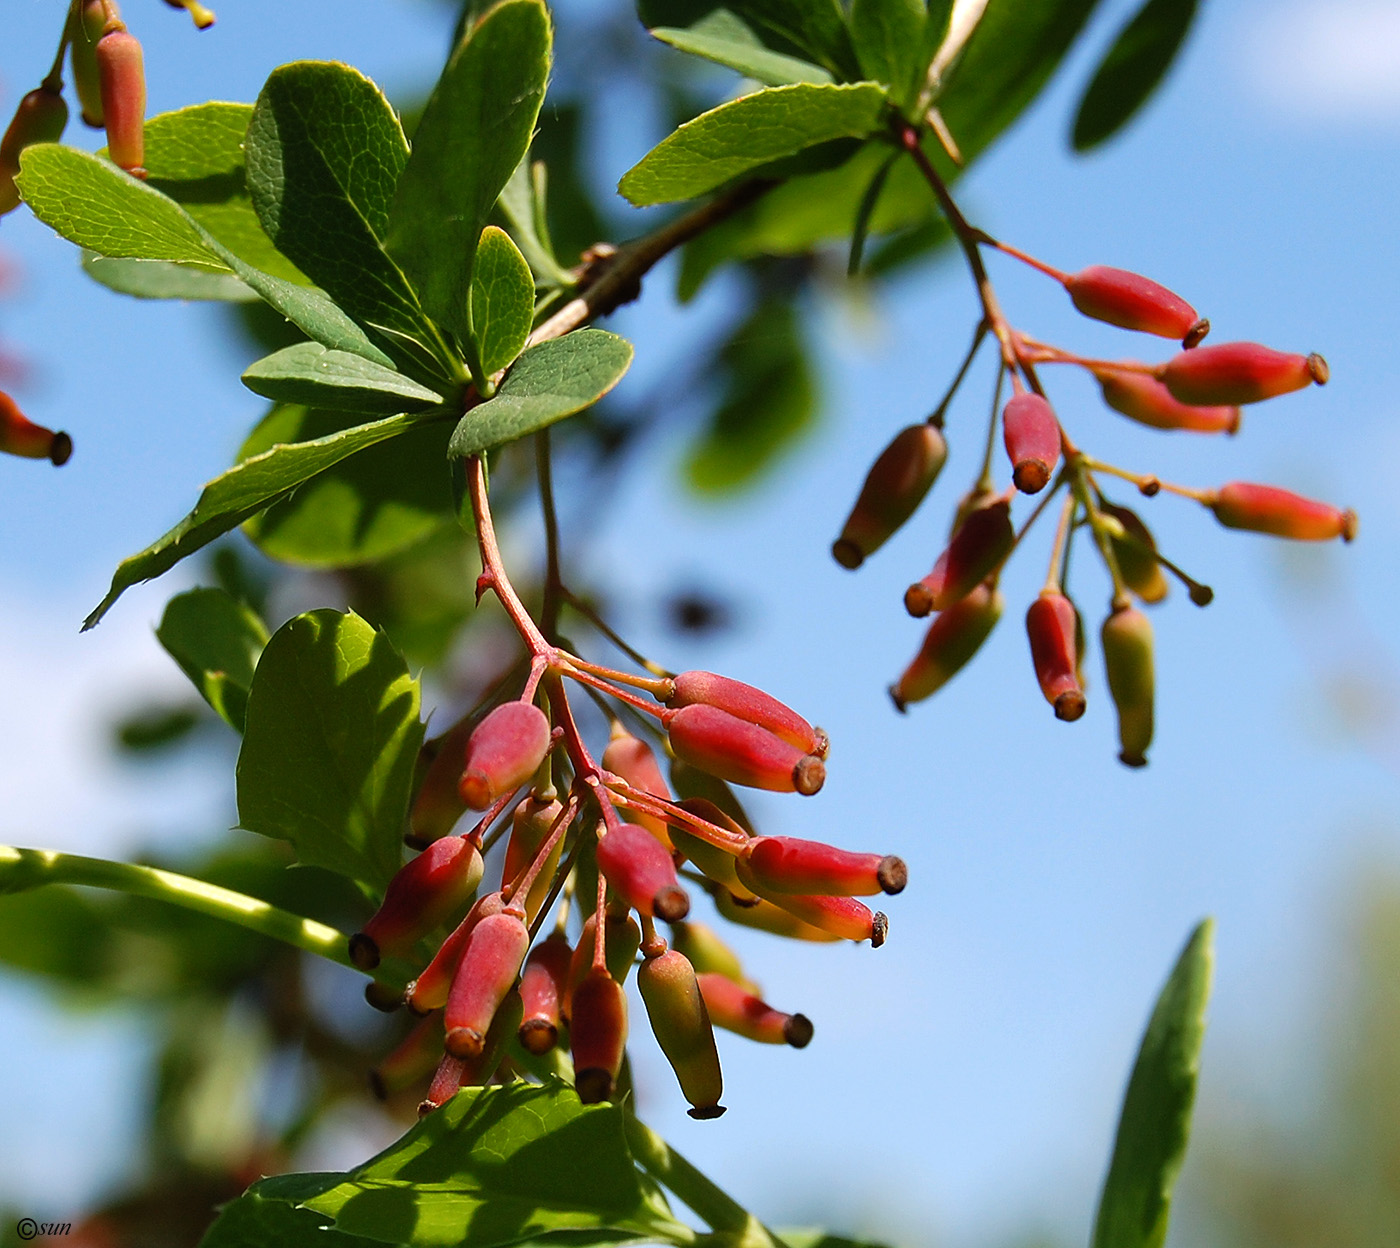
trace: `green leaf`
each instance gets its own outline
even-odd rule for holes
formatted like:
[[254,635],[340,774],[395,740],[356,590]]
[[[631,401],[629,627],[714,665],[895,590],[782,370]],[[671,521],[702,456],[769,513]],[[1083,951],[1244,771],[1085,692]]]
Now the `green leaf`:
[[477,454],[489,448],[535,432],[587,408],[611,390],[627,371],[634,353],[631,344],[616,335],[597,329],[582,329],[535,346],[524,353],[505,378],[494,397],[469,410],[459,422],[449,444],[449,454],[458,457]]
[[336,1229],[390,1243],[410,1242],[417,1248],[449,1248],[468,1242],[472,1248],[492,1248],[559,1232],[611,1231],[615,1236],[588,1236],[584,1242],[617,1242],[650,1237],[663,1242],[690,1242],[694,1234],[674,1220],[658,1190],[639,1173],[627,1150],[619,1106],[581,1105],[572,1089],[556,1081],[542,1085],[522,1083],[483,1089],[465,1089],[409,1131],[401,1140],[345,1177],[345,1181],[304,1201],[306,1207],[334,1217]]
[[[300,566],[337,569],[386,558],[425,538],[452,518],[452,502],[446,454],[451,423],[434,421],[353,455],[317,475],[280,501],[246,521],[243,530],[269,557]],[[240,451],[240,459],[259,455],[275,444],[303,442],[333,435],[348,424],[343,414],[290,405],[276,407],[256,427]]]
[[766,47],[750,27],[729,10],[720,8],[714,10],[689,28],[658,27],[649,31],[654,37],[684,52],[696,55],[736,70],[748,77],[770,87],[802,82],[832,83],[832,73],[808,61],[773,51]]
[[828,85],[801,83],[763,90],[722,105],[680,126],[623,176],[618,189],[633,205],[642,206],[693,198],[761,166],[837,138],[863,138],[881,129],[886,95],[876,84]]
[[332,350],[316,342],[297,343],[253,363],[242,375],[243,382],[252,392],[279,402],[302,403],[341,411],[378,415],[420,410],[443,403],[443,397],[403,374],[351,353]]
[[638,0],[638,14],[648,29],[667,28],[693,30],[705,24],[713,14],[726,10],[740,20],[767,48],[786,57],[817,64],[838,80],[859,80],[860,73],[839,0],[723,0],[723,10],[718,0]]
[[725,380],[718,405],[705,430],[687,455],[686,474],[691,487],[702,494],[718,495],[753,484],[810,428],[818,406],[816,382],[801,336],[798,314],[788,299],[775,298],[759,303],[722,348],[718,359]]
[[1111,137],[1131,119],[1159,85],[1183,45],[1197,10],[1197,0],[1148,0],[1122,30],[1099,65],[1082,98],[1073,124],[1072,141],[1075,151],[1087,151]]
[[927,62],[923,59],[925,29],[928,17],[923,0],[853,0],[850,20],[851,36],[864,77],[888,85],[896,103],[907,104],[921,85]]
[[521,353],[531,330],[534,307],[534,279],[528,264],[507,233],[495,226],[487,226],[481,236],[472,275],[471,298],[473,331],[484,375],[489,377],[508,365]]
[[1110,1166],[1101,1195],[1091,1248],[1160,1248],[1166,1237],[1172,1191],[1183,1160],[1188,1140],[1213,966],[1213,923],[1208,918],[1194,929],[1157,1001],[1142,1041],[1124,1099]]
[[240,1197],[224,1206],[200,1242],[199,1248],[360,1248],[376,1248],[381,1242],[347,1234],[332,1228],[328,1217],[301,1206],[298,1202],[340,1176],[332,1175],[298,1174],[277,1176],[258,1181]]
[[853,278],[859,274],[871,221],[891,168],[899,156],[899,152],[891,152],[873,175],[857,210],[852,236],[847,268],[847,276]]
[[542,227],[545,209],[537,193],[528,154],[519,164],[499,196],[497,207],[534,274],[542,281],[555,286],[571,285],[573,280],[568,271],[561,266],[555,255],[551,241]]
[[211,541],[287,495],[299,485],[358,451],[413,429],[433,416],[404,414],[361,425],[310,442],[277,446],[234,467],[206,484],[193,511],[155,543],[120,563],[106,597],[84,621],[84,630],[93,627],[126,589],[141,581],[155,578]]
[[275,245],[317,283],[361,325],[377,334],[391,355],[419,375],[450,377],[458,370],[454,356],[420,306],[410,284],[381,246],[392,192],[408,158],[407,144],[392,108],[375,85],[350,67],[332,62],[297,62],[272,71],[255,105],[246,140],[247,178],[252,201],[264,229]]
[[254,611],[219,588],[198,588],[175,596],[167,605],[155,636],[215,711],[237,731],[243,732],[246,703],[256,664],[269,636],[265,623]]
[[235,275],[163,261],[105,257],[85,249],[82,259],[83,269],[92,279],[116,292],[140,298],[242,302],[256,301],[260,296]]
[[262,653],[248,696],[245,732],[237,766],[237,802],[240,825],[250,831],[291,842],[301,862],[324,866],[379,892],[400,866],[403,830],[423,728],[419,720],[420,691],[402,659],[385,636],[355,614],[322,609],[295,617],[275,633]]
[[813,1228],[784,1228],[775,1233],[778,1239],[788,1248],[885,1248],[878,1241],[855,1240]]
[[412,154],[399,182],[386,237],[388,249],[411,279],[425,308],[440,323],[466,339],[473,264],[480,237],[500,193],[527,152],[543,98],[550,65],[551,32],[548,14],[541,0],[505,0],[488,11],[457,48],[439,80],[415,132]]

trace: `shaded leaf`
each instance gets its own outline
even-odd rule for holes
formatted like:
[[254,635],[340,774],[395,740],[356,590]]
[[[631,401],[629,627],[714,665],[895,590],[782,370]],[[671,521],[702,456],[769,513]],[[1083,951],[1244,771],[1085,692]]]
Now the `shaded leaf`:
[[1096,70],[1082,98],[1073,124],[1072,141],[1075,151],[1087,151],[1112,136],[1130,120],[1157,88],[1183,45],[1197,10],[1197,0],[1148,0],[1121,31]]
[[300,403],[341,411],[378,415],[420,410],[441,404],[443,397],[401,373],[351,353],[329,349],[319,343],[309,342],[294,344],[251,364],[241,377],[245,385],[255,393],[279,402]]
[[397,187],[386,238],[388,249],[414,284],[424,307],[439,322],[465,339],[469,333],[468,306],[476,247],[496,200],[528,150],[549,73],[551,39],[549,17],[541,0],[503,0],[473,26],[448,63],[416,129],[412,153]]
[[[856,80],[860,75],[841,6],[836,0],[724,0],[723,7],[733,13],[773,51],[822,66],[837,80]],[[639,0],[638,11],[644,25],[653,30],[658,27],[692,29],[720,7],[719,0]]]
[[244,738],[237,765],[237,800],[240,825],[245,829],[291,842],[300,861],[326,867],[378,892],[400,866],[403,828],[423,726],[419,721],[420,688],[387,638],[355,614],[321,610],[297,616],[277,631],[264,649],[249,690]]
[[541,280],[553,285],[569,285],[572,280],[570,274],[559,264],[548,237],[541,233],[537,223],[543,218],[544,208],[537,200],[530,157],[526,155],[519,164],[499,196],[497,206],[508,227],[511,236],[521,250],[534,274]]
[[[921,82],[929,63],[925,58],[925,30],[928,23],[928,13],[922,0],[853,0],[850,20],[851,36],[864,77],[888,86],[895,102],[908,104]],[[930,60],[934,48],[927,48],[927,53]]]
[[719,8],[707,14],[689,28],[657,27],[649,31],[655,38],[680,50],[731,68],[765,85],[776,86],[800,82],[831,83],[833,78],[829,71],[806,60],[776,52],[766,47],[748,25],[727,9]]
[[890,170],[900,153],[891,152],[873,175],[857,210],[852,236],[847,268],[847,277],[854,277],[859,273],[871,221]]
[[256,664],[269,635],[263,620],[251,609],[221,589],[199,588],[174,596],[167,605],[155,636],[213,709],[237,731],[242,732],[247,698]]
[[[429,423],[350,456],[312,478],[288,496],[245,522],[244,531],[269,557],[306,567],[340,568],[383,559],[425,538],[453,515],[445,449],[452,427],[449,422]],[[240,451],[240,458],[253,457],[277,443],[301,442],[332,435],[352,419],[336,413],[291,405],[275,407],[255,428]]]
[[837,138],[863,138],[879,130],[884,115],[885,93],[875,84],[825,85],[802,83],[759,91],[722,105],[680,126],[623,176],[618,189],[633,205],[642,206],[693,198],[761,166]]
[[813,1228],[785,1228],[775,1233],[788,1248],[885,1248],[878,1241],[854,1240],[844,1236],[834,1235],[822,1230]]
[[1172,1191],[1184,1157],[1188,1140],[1213,967],[1213,923],[1208,918],[1195,928],[1159,996],[1142,1041],[1124,1099],[1110,1166],[1101,1194],[1091,1248],[1160,1248],[1166,1238]]
[[116,292],[139,298],[237,302],[258,301],[259,295],[232,273],[223,273],[165,261],[103,257],[85,249],[82,260],[83,269],[92,279]]
[[452,456],[468,456],[532,433],[587,408],[610,391],[627,371],[634,353],[631,344],[616,335],[598,329],[582,329],[540,344],[526,351],[509,372],[493,398],[472,408],[462,417],[448,445]]
[[515,360],[522,350],[531,330],[534,307],[534,279],[528,264],[507,233],[495,226],[487,226],[481,236],[472,275],[471,296],[472,326],[484,375],[489,377]]
[[240,1197],[224,1206],[200,1242],[199,1248],[360,1248],[369,1248],[382,1242],[347,1234],[330,1226],[330,1218],[301,1206],[300,1200],[318,1191],[324,1182],[339,1177],[334,1175],[297,1174],[276,1176],[256,1182]]
[[228,470],[205,486],[193,511],[152,545],[120,563],[106,597],[84,621],[84,629],[93,627],[126,589],[140,581],[153,579],[196,551],[286,495],[302,483],[354,453],[408,431],[434,416],[402,414],[348,429],[310,442],[277,446]]

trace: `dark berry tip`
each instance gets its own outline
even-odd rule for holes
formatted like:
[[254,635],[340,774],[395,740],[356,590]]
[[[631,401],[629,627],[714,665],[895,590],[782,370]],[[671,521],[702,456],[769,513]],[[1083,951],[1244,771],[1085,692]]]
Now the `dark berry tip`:
[[1354,509],[1348,508],[1343,511],[1342,520],[1341,537],[1346,542],[1351,542],[1356,536],[1358,529],[1359,521],[1358,516]]
[[1330,378],[1330,368],[1326,360],[1319,353],[1312,353],[1307,358],[1307,365],[1309,373],[1316,384],[1325,385]]
[[1189,328],[1181,343],[1183,349],[1188,350],[1195,348],[1209,334],[1211,326],[1210,321],[1206,318],[1200,318]]
[[685,890],[676,885],[667,885],[660,888],[653,899],[653,910],[656,916],[668,922],[673,922],[684,919],[688,915],[690,908],[690,899]]
[[580,1100],[584,1104],[595,1104],[611,1099],[614,1089],[614,1078],[608,1070],[594,1067],[576,1071],[575,1088]]
[[872,948],[878,948],[885,942],[888,933],[889,921],[887,916],[882,912],[875,912],[872,922],[871,942]]
[[1086,698],[1082,691],[1076,690],[1067,690],[1059,695],[1054,701],[1054,711],[1056,718],[1064,722],[1073,722],[1082,717],[1086,708]]
[[405,1004],[403,992],[379,981],[371,980],[365,987],[364,994],[366,1002],[375,1009],[385,1013],[393,1013]]
[[784,1037],[788,1045],[797,1049],[805,1048],[813,1038],[814,1032],[814,1025],[806,1016],[800,1013],[789,1015],[783,1026]]
[[697,1120],[711,1120],[721,1117],[726,1111],[727,1107],[718,1104],[710,1106],[698,1106],[690,1108],[687,1112],[690,1117]]
[[545,1019],[536,1018],[525,1021],[519,1029],[518,1038],[523,1048],[534,1055],[540,1056],[552,1050],[557,1043],[558,1033],[556,1026]]
[[854,570],[860,567],[864,560],[864,554],[856,544],[848,539],[842,538],[833,543],[831,550],[832,556],[839,565],[848,570]]
[[48,457],[56,468],[66,464],[71,457],[73,449],[73,442],[71,436],[65,432],[61,431],[54,434]]
[[926,617],[933,610],[933,602],[931,592],[920,582],[915,582],[909,586],[904,595],[904,602],[906,609],[910,615],[916,618]]
[[479,1056],[484,1048],[484,1036],[473,1028],[459,1027],[449,1030],[446,1034],[444,1046],[448,1054],[460,1060],[466,1060]]
[[379,964],[381,959],[379,947],[373,939],[363,932],[356,932],[349,940],[349,953],[352,963],[358,968],[366,971],[375,969]]
[[793,770],[793,782],[797,793],[807,796],[815,795],[823,786],[826,776],[825,764],[816,755],[806,755],[796,763]]
[[899,856],[889,855],[883,858],[876,869],[877,881],[884,893],[891,895],[899,894],[907,885],[908,873],[907,866]]
[[1198,583],[1191,586],[1188,592],[1192,602],[1199,607],[1204,607],[1210,605],[1214,598],[1214,591],[1210,586]]
[[1140,753],[1131,753],[1125,750],[1119,753],[1119,761],[1126,766],[1133,768],[1142,768],[1146,766],[1148,761],[1144,755]]

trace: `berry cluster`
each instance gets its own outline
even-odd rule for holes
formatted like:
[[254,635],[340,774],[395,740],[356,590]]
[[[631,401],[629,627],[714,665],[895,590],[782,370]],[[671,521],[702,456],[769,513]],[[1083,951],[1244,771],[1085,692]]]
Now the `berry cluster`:
[[[371,972],[385,956],[413,960],[421,968],[401,996],[372,984],[370,1001],[429,1016],[375,1072],[376,1088],[399,1089],[437,1065],[421,1113],[438,1106],[460,1086],[486,1083],[505,1063],[532,1070],[531,1061],[568,1048],[579,1098],[592,1103],[613,1097],[622,1072],[628,1028],[624,982],[634,966],[648,1021],[697,1119],[719,1116],[722,1084],[714,1025],[762,1042],[804,1046],[813,1035],[810,1021],[767,1005],[733,953],[709,927],[689,920],[689,882],[710,893],[721,915],[745,925],[804,940],[884,942],[888,920],[858,898],[903,890],[907,869],[898,857],[847,851],[804,839],[755,835],[729,784],[812,796],[823,786],[828,742],[806,719],[758,688],[709,672],[622,671],[591,663],[547,640],[516,596],[500,564],[479,460],[468,463],[484,566],[477,592],[495,591],[530,650],[529,673],[517,698],[478,708],[432,744],[409,820],[408,840],[422,851],[391,880],[379,910],[349,942],[354,964]],[[595,761],[568,700],[572,682],[607,710],[611,738]],[[499,889],[478,896],[486,853],[504,839]],[[625,712],[673,758],[669,784],[650,744],[623,724]],[[468,833],[452,831],[468,810],[482,813]],[[428,956],[435,932],[461,918]]]
[[[1066,585],[1073,538],[1087,531],[1114,587],[1101,638],[1108,687],[1118,713],[1122,763],[1142,767],[1153,735],[1153,648],[1151,624],[1134,602],[1157,603],[1168,593],[1164,570],[1181,579],[1197,606],[1210,602],[1213,591],[1189,577],[1159,551],[1153,534],[1137,514],[1105,496],[1100,477],[1126,479],[1148,498],[1164,490],[1206,505],[1223,526],[1299,540],[1352,539],[1356,530],[1356,514],[1267,485],[1234,481],[1214,490],[1193,490],[1095,460],[1074,444],[1046,396],[1036,369],[1041,364],[1070,364],[1091,372],[1109,408],[1152,429],[1235,434],[1242,407],[1329,380],[1322,356],[1283,353],[1248,341],[1202,347],[1211,326],[1184,299],[1146,277],[1102,265],[1067,274],[968,225],[910,130],[899,137],[926,177],[967,256],[983,311],[970,350],[943,400],[925,423],[901,430],[875,461],[831,553],[841,565],[854,570],[910,518],[935,482],[947,457],[943,417],[984,339],[992,335],[1001,349],[986,450],[980,476],[958,506],[948,543],[928,575],[908,587],[904,605],[915,618],[935,614],[920,650],[890,690],[898,709],[934,694],[977,652],[1003,612],[1000,571],[1055,495],[1065,494],[1044,588],[1027,612],[1026,623],[1036,680],[1058,719],[1076,721],[1085,709],[1082,669],[1086,631]],[[1004,318],[982,261],[983,247],[1007,253],[1061,283],[1082,315],[1130,330],[1180,340],[1182,350],[1162,364],[1085,358],[1018,333]],[[1042,496],[1023,525],[1015,528],[1010,510],[1017,494]],[[999,426],[1010,472],[1010,485],[999,485],[992,469]],[[1013,392],[1003,407],[1001,397],[1007,377]]]

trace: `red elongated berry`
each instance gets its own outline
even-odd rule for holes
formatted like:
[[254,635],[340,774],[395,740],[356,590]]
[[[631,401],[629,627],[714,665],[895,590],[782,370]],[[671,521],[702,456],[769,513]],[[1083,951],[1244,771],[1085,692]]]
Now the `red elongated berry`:
[[409,833],[413,843],[424,845],[448,835],[467,808],[458,791],[465,748],[474,726],[470,719],[463,719],[436,740],[425,745],[418,764],[421,774],[417,793],[409,813]]
[[436,841],[398,871],[390,881],[380,907],[360,932],[350,938],[350,952],[353,963],[366,971],[378,965],[382,954],[407,955],[418,940],[461,912],[468,905],[482,877],[485,868],[475,844],[456,836]]
[[903,712],[907,704],[925,699],[942,687],[969,661],[985,641],[1001,616],[1005,599],[994,583],[989,581],[981,584],[961,600],[937,615],[928,629],[918,654],[889,691],[897,708]]
[[685,956],[698,973],[711,972],[725,977],[750,992],[758,992],[757,987],[746,975],[738,957],[708,925],[693,920],[671,924],[672,946]]
[[717,1118],[726,1111],[719,1103],[723,1089],[722,1074],[711,1022],[691,962],[677,950],[671,949],[644,961],[638,971],[638,986],[654,1036],[677,1077],[682,1092],[691,1105],[689,1116],[701,1120]]
[[853,508],[831,553],[841,566],[853,570],[884,544],[913,514],[935,481],[947,458],[947,445],[942,431],[934,425],[923,423],[903,429],[880,454],[870,469]]
[[792,912],[756,895],[752,903],[744,904],[736,900],[727,890],[721,888],[714,891],[713,898],[717,909],[721,916],[734,923],[780,936],[817,943],[830,943],[840,940],[842,936],[804,921]]
[[1154,724],[1154,674],[1152,629],[1150,622],[1142,612],[1131,606],[1121,606],[1114,609],[1103,625],[1101,637],[1109,689],[1117,710],[1121,751],[1119,757],[1124,764],[1134,767],[1146,766],[1146,751],[1152,740]]
[[675,756],[713,775],[730,782],[773,791],[815,794],[825,781],[825,768],[821,760],[769,731],[710,705],[692,704],[671,712],[665,721]]
[[1033,602],[1027,612],[1026,625],[1035,673],[1043,695],[1052,706],[1058,719],[1071,722],[1081,717],[1085,708],[1085,699],[1078,676],[1078,650],[1076,638],[1076,613],[1073,605],[1064,594],[1056,590],[1047,589]]
[[1014,542],[1009,499],[995,498],[971,509],[956,530],[948,546],[938,558],[931,573],[921,581],[910,586],[905,595],[905,605],[910,614],[916,617],[926,616],[932,611],[944,611],[964,598],[1001,565],[1011,550]]
[[1110,536],[1111,545],[1124,582],[1130,590],[1146,603],[1161,602],[1168,594],[1169,584],[1159,562],[1155,556],[1156,544],[1152,534],[1140,517],[1130,509],[1105,502],[1099,504],[1100,511],[1116,520],[1122,525],[1124,537]]
[[[512,828],[505,855],[502,879],[508,885],[517,879],[534,860],[563,810],[561,803],[553,799],[544,802],[531,793],[517,805],[512,815]],[[525,911],[527,922],[533,922],[549,893],[562,852],[563,838],[559,836],[533,881],[526,897],[517,901]]]
[[713,1024],[760,1043],[788,1044],[795,1048],[804,1048],[810,1041],[815,1031],[811,1023],[803,1014],[787,1014],[773,1008],[755,994],[747,991],[740,985],[717,973],[703,972],[697,976],[700,989]]
[[489,1082],[505,1056],[507,1043],[520,1024],[521,1006],[519,993],[509,992],[495,1015],[481,1052],[474,1057],[459,1058],[449,1053],[444,1054],[425,1099],[418,1106],[419,1118],[438,1108],[463,1087],[484,1086]]
[[[678,822],[673,825],[672,836],[678,850],[687,858],[709,879],[723,886],[742,904],[749,904],[758,898],[739,881],[734,866],[735,854],[709,841],[683,823]],[[705,798],[689,798],[676,804],[679,808],[737,836],[748,836],[748,831]]]
[[800,894],[764,889],[749,869],[749,864],[741,858],[736,865],[740,879],[765,899],[811,926],[830,933],[842,939],[857,941],[870,940],[874,948],[884,943],[888,927],[888,918],[881,912],[873,912],[856,898],[845,896]]
[[[664,800],[670,800],[670,792],[653,751],[646,743],[628,733],[619,724],[604,751],[601,762],[603,767],[621,777],[629,786]],[[665,820],[658,816],[643,812],[633,807],[621,807],[623,818],[646,829],[669,850],[673,848]]]
[[449,1054],[444,1054],[437,1067],[425,1098],[420,1102],[417,1108],[418,1117],[422,1118],[440,1107],[449,1100],[461,1087],[467,1063]]
[[825,734],[811,725],[801,716],[771,695],[750,685],[711,672],[689,671],[674,677],[674,692],[667,702],[669,707],[707,706],[727,713],[751,725],[761,728],[794,746],[803,753],[825,758],[829,745]]
[[109,156],[115,164],[135,176],[144,177],[144,121],[146,98],[143,51],[139,40],[124,29],[111,29],[100,38],[94,51],[98,67]]
[[443,1007],[447,1002],[453,980],[468,940],[476,925],[485,918],[502,913],[506,906],[498,891],[479,898],[462,921],[445,940],[427,966],[406,988],[405,1003],[413,1013],[424,1014]]
[[[605,922],[604,957],[608,971],[619,984],[624,983],[631,970],[641,942],[640,928],[630,914],[622,915],[608,914]],[[565,1014],[571,1012],[573,994],[591,971],[595,950],[596,915],[590,915],[585,922],[571,961]]]
[[689,897],[679,885],[671,853],[644,829],[632,824],[621,823],[601,837],[597,847],[597,863],[612,888],[633,908],[645,915],[672,921],[684,918],[689,910]]
[[498,1008],[514,984],[530,944],[528,928],[519,914],[507,910],[482,919],[470,933],[452,984],[445,1011],[446,1047],[448,1052],[461,1058],[477,1057],[483,1050],[486,1034]]
[[1240,423],[1240,408],[1232,405],[1201,406],[1183,402],[1176,398],[1163,382],[1150,374],[1102,369],[1095,372],[1105,403],[1114,410],[1141,424],[1160,430],[1236,434]]
[[83,0],[78,21],[72,32],[69,47],[73,80],[80,107],[81,120],[88,126],[97,129],[103,128],[104,118],[99,71],[95,52],[97,43],[104,32],[107,18],[103,0]]
[[1013,480],[1018,490],[1030,494],[1037,493],[1047,485],[1061,455],[1061,433],[1055,413],[1046,399],[1035,393],[1022,393],[1011,397],[1003,411],[1004,444],[1013,467]]
[[1237,405],[1258,402],[1304,388],[1311,383],[1325,384],[1329,376],[1328,366],[1322,356],[1283,353],[1255,343],[1235,342],[1183,351],[1158,368],[1157,374],[1175,398],[1184,403],[1198,405]]
[[1277,487],[1232,481],[1217,491],[1211,506],[1218,521],[1227,527],[1263,533],[1295,540],[1323,541],[1338,538],[1351,542],[1357,531],[1357,515],[1350,509],[1339,509],[1327,503],[1308,499]]
[[57,141],[65,128],[69,111],[59,90],[42,86],[28,93],[21,99],[14,116],[0,141],[0,215],[10,212],[20,203],[20,197],[14,180],[20,169],[20,157],[23,150],[33,144]]
[[1064,284],[1076,308],[1086,316],[1127,329],[1181,340],[1193,347],[1208,332],[1209,323],[1201,320],[1191,306],[1167,288],[1141,275],[1121,269],[1096,264],[1066,278]]
[[815,893],[843,896],[866,896],[883,892],[892,895],[901,892],[907,883],[907,869],[902,859],[895,856],[847,851],[818,842],[790,837],[765,837],[750,840],[745,855],[747,874],[765,894]]
[[627,1010],[625,993],[617,980],[602,970],[592,969],[574,991],[570,1032],[571,1048],[575,1072],[575,1087],[581,1101],[586,1104],[602,1102],[612,1097],[625,1052],[627,1033]]
[[433,1071],[438,1064],[441,1054],[441,1034],[435,1018],[425,1018],[418,1021],[403,1040],[369,1072],[369,1085],[376,1099],[383,1101],[390,1095],[413,1085]]
[[520,983],[523,1011],[518,1033],[519,1042],[530,1054],[541,1055],[556,1047],[573,952],[563,934],[555,933],[532,949],[526,959]]
[[466,746],[464,771],[459,782],[459,794],[468,807],[475,810],[484,810],[496,800],[529,781],[541,764],[550,747],[551,733],[548,718],[531,702],[513,701],[494,708],[473,730]]
[[65,432],[55,432],[32,422],[22,413],[12,398],[0,390],[0,452],[27,458],[47,458],[56,466],[62,466],[72,456],[72,438]]

